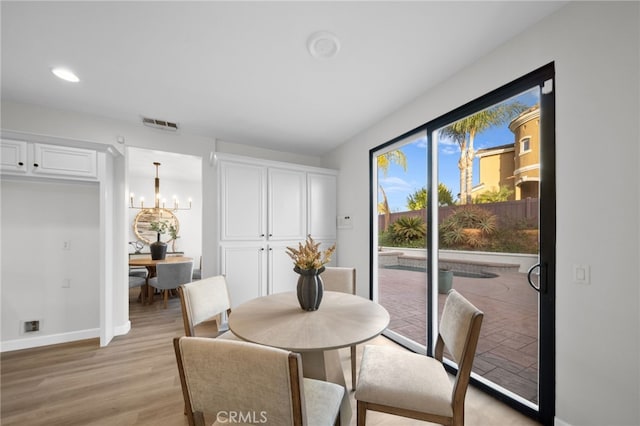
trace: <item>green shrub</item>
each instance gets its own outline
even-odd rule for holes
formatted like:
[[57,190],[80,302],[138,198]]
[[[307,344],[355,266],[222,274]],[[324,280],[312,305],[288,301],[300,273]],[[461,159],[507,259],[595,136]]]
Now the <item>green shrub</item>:
[[469,248],[482,249],[490,245],[490,243],[487,237],[496,232],[497,226],[496,216],[487,210],[473,205],[457,208],[449,217],[444,220],[439,229],[440,237],[440,242],[443,248]]
[[419,240],[424,240],[426,233],[426,225],[423,219],[418,216],[404,216],[397,219],[390,227],[391,238],[396,243],[406,243]]

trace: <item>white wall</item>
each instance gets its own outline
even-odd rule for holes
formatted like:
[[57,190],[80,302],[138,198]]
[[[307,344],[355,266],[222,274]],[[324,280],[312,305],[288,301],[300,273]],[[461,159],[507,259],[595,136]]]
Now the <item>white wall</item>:
[[[12,102],[3,101],[1,107],[1,117],[2,131],[10,133],[14,137],[25,134],[25,139],[51,139],[57,143],[80,144],[84,146],[99,145],[103,151],[105,144],[125,155],[124,147],[131,146],[187,154],[207,158],[214,148],[214,139],[179,132],[173,133],[146,127],[140,124],[111,120],[85,114]],[[117,166],[110,177],[115,192],[109,192],[105,203],[113,204],[113,218],[107,218],[122,232],[105,234],[105,238],[115,238],[114,251],[105,253],[105,257],[115,257],[112,263],[107,262],[106,266],[112,268],[104,274],[111,279],[106,283],[108,296],[114,300],[112,306],[106,314],[112,316],[116,334],[126,333],[129,329],[128,300],[128,284],[126,274],[128,222],[127,195],[130,191],[126,179],[126,168],[122,160],[117,158]],[[203,240],[203,255],[214,259],[216,255],[214,240],[206,237],[215,233],[215,223],[204,221],[202,230]],[[215,197],[207,194],[207,189],[203,190],[202,213],[204,217],[215,217]],[[207,162],[203,162],[202,171],[203,184],[212,186],[215,182],[215,169]],[[122,205],[112,197],[118,193],[122,194]],[[118,136],[124,138],[124,145],[117,142]]]
[[[368,153],[370,149],[552,61],[556,64],[557,239],[556,328],[557,332],[556,421],[574,425],[640,425],[640,295],[639,290],[640,260],[640,181],[638,171],[639,151],[639,6],[637,2],[574,2],[484,57],[472,66],[453,76],[373,127],[361,133],[327,157],[324,166],[340,169],[338,192],[338,213],[353,216],[354,229],[339,230],[340,264],[357,266],[358,272],[358,294],[368,295],[369,288],[369,180]],[[572,283],[572,264],[586,264],[591,266],[591,284],[586,286]]]
[[[316,166],[322,161],[316,157],[280,152],[228,142],[221,141],[180,131],[176,133],[146,127],[139,123],[124,122],[80,113],[6,101],[2,101],[0,111],[0,121],[3,132],[8,132],[13,136],[24,134],[27,140],[33,137],[85,146],[92,143],[109,146],[126,156],[126,147],[132,147],[191,155],[202,158],[202,195],[201,202],[202,228],[201,233],[202,245],[203,276],[210,276],[219,273],[218,251],[216,246],[217,220],[217,187],[215,162],[213,155],[216,151],[233,154]],[[128,286],[126,279],[126,268],[122,266],[121,270],[105,271],[105,276],[112,272],[112,281],[105,283],[113,300],[112,310],[106,314],[112,316],[116,335],[129,331]],[[128,195],[131,191],[124,161],[118,160],[113,179],[113,187],[124,195],[121,207],[114,202],[113,226],[122,228],[117,239],[126,244],[129,240]],[[128,247],[122,249],[121,263],[125,266]],[[118,143],[117,138],[124,138],[124,143]],[[118,265],[118,259],[114,259],[113,265]]]
[[[100,278],[99,262],[100,250],[98,242],[100,237],[99,188],[98,183],[47,183],[3,178],[1,184],[2,215],[1,219],[2,235],[2,264],[1,271],[2,293],[2,334],[3,350],[28,347],[28,340],[38,340],[42,343],[57,343],[62,340],[94,337],[99,336],[99,292]],[[24,334],[22,321],[41,320],[40,331]],[[70,243],[68,250],[63,249],[65,241]],[[62,288],[68,278],[70,287]]]
[[320,157],[302,155],[271,150],[258,147],[228,142],[229,141],[218,140],[216,144],[218,152],[223,153],[238,155],[269,160],[284,162],[299,164],[317,167],[321,167],[322,161]]

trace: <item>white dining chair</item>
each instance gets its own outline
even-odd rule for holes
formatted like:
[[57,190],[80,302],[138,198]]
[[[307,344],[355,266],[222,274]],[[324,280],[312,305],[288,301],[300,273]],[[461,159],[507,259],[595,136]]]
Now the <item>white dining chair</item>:
[[[342,293],[356,294],[356,272],[355,268],[349,267],[325,267],[325,271],[320,275],[324,286],[324,290],[329,291],[344,292]],[[356,363],[356,345],[352,345],[350,348],[350,352],[352,383],[352,389],[356,390],[356,378],[357,374]]]
[[211,337],[239,339],[229,330],[227,325],[222,323],[222,317],[231,314],[231,304],[225,276],[215,276],[178,286],[178,293],[180,297],[184,327],[186,336]]
[[[365,346],[361,363],[358,386],[355,393],[357,404],[357,426],[366,425],[366,411],[371,410],[451,426],[464,426],[464,402],[484,314],[455,290],[450,290],[447,296],[441,318],[434,357],[428,356],[390,347],[373,345]],[[452,382],[442,362],[445,347],[450,353],[453,361],[457,363],[457,372]]]
[[301,354],[281,349],[240,341],[185,336],[174,339],[174,346],[185,405],[185,409],[189,425],[222,424],[233,423],[232,415],[237,423],[239,415],[250,416],[249,423],[285,426],[319,425],[328,426],[340,424],[340,408],[345,390],[342,386],[326,381],[303,378]]

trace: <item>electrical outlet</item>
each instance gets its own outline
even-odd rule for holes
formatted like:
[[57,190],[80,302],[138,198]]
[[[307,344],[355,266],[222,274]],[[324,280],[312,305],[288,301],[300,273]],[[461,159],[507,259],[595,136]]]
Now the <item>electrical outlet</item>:
[[63,250],[71,250],[71,244],[70,240],[65,240],[63,243]]

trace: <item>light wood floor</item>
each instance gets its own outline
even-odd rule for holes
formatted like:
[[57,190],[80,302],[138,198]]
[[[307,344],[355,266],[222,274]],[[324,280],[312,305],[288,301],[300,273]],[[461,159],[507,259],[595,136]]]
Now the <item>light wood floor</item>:
[[[172,338],[183,333],[178,299],[171,299],[167,310],[162,309],[162,303],[146,306],[139,305],[132,291],[130,307],[132,329],[128,335],[116,337],[106,348],[100,348],[96,339],[67,344],[3,353],[1,357],[1,425],[6,426],[71,425],[187,425],[186,418],[183,414],[183,402],[172,345]],[[466,425],[471,426],[534,425],[538,424],[474,389],[470,389],[467,397],[466,410]],[[428,424],[379,413],[368,412],[368,425],[424,425]],[[347,380],[350,384],[349,350],[340,350]],[[370,343],[389,345],[394,344],[380,336]],[[352,399],[354,417],[350,425],[355,425],[355,403]]]

